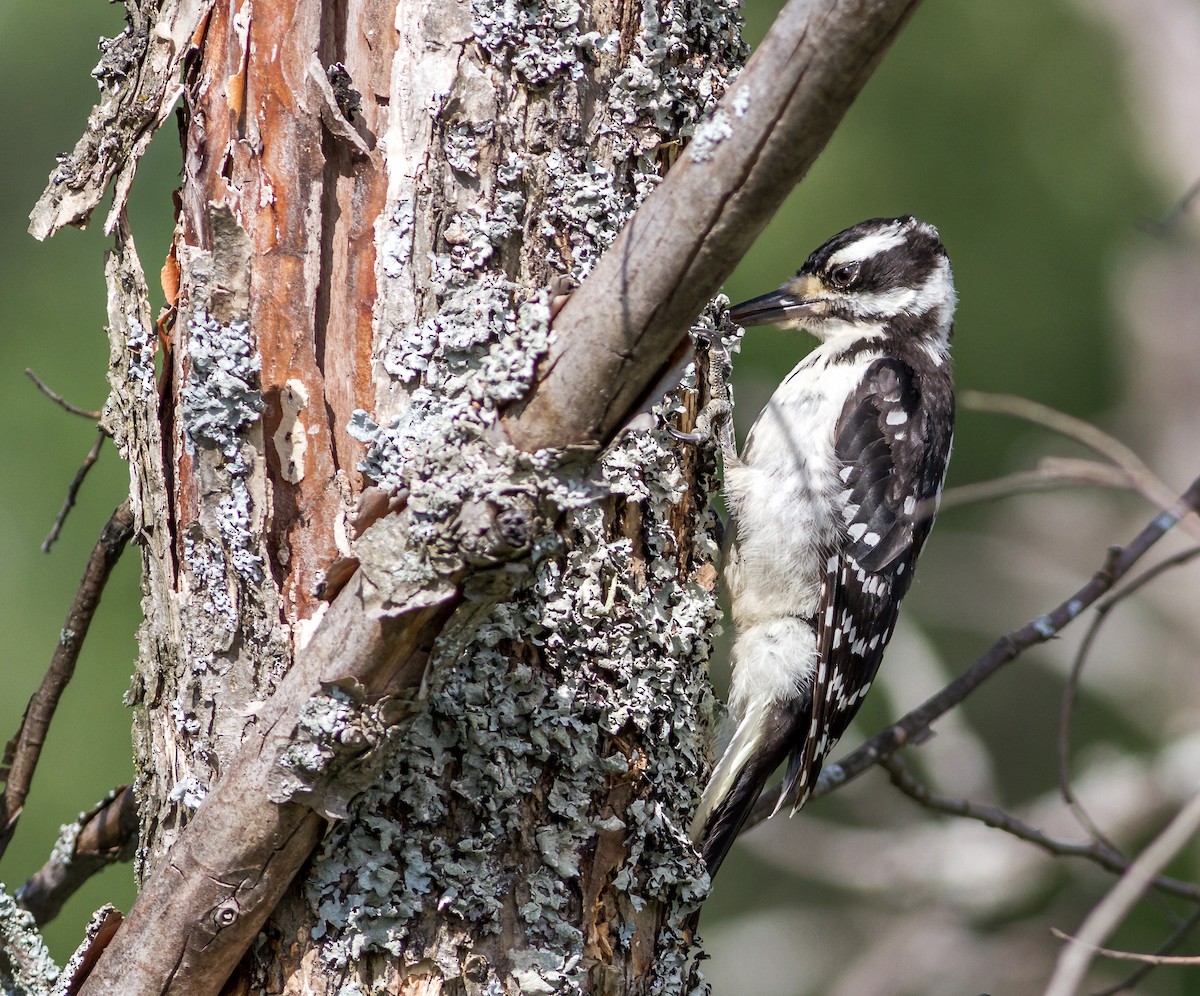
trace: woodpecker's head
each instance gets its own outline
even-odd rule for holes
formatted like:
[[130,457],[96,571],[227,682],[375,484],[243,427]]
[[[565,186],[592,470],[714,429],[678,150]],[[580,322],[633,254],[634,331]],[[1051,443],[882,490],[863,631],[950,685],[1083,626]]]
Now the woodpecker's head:
[[732,307],[730,317],[741,326],[775,324],[785,328],[802,327],[823,341],[841,337],[856,339],[895,335],[909,338],[938,357],[945,354],[950,338],[956,299],[950,263],[935,227],[910,216],[864,221],[836,235],[811,254],[800,271],[779,290]]

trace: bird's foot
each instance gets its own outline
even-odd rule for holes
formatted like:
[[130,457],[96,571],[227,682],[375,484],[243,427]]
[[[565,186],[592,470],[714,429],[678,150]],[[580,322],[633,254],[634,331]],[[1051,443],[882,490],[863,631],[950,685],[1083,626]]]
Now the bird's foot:
[[731,361],[728,351],[714,331],[703,328],[693,328],[692,335],[695,346],[699,379],[702,384],[705,401],[697,415],[690,433],[668,426],[668,431],[673,438],[692,445],[701,445],[716,441],[725,459],[737,458],[732,419],[733,407],[732,389],[729,380]]
[[570,275],[565,273],[558,275],[552,279],[548,287],[550,320],[552,323],[569,299],[574,290],[579,286],[579,281]]

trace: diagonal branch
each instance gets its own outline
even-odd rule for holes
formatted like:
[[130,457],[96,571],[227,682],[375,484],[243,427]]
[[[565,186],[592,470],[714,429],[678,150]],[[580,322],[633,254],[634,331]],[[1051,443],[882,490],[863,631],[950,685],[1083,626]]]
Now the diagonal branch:
[[[996,807],[940,795],[915,778],[898,757],[892,756],[880,760],[879,764],[886,769],[893,784],[903,793],[925,808],[945,814],[974,820],[1030,843],[1055,856],[1083,858],[1111,872],[1122,874],[1134,863],[1114,848],[1098,842],[1091,843],[1067,841],[1052,837],[1014,815]],[[1155,890],[1200,904],[1200,886],[1165,876],[1156,876],[1149,883]]]
[[49,859],[21,886],[16,895],[17,904],[32,914],[37,924],[44,925],[56,917],[67,900],[91,877],[111,864],[131,860],[137,845],[138,827],[137,805],[132,786],[121,786],[73,823],[64,826]]
[[1046,990],[1046,996],[1071,996],[1076,993],[1093,958],[1102,943],[1120,923],[1167,863],[1176,856],[1200,828],[1200,793],[1192,796],[1166,828],[1148,845],[1116,884],[1087,917],[1077,933],[1061,952],[1054,973]]
[[62,693],[72,677],[79,653],[108,578],[133,532],[133,516],[129,502],[124,502],[111,516],[94,548],[66,619],[53,658],[39,689],[31,697],[18,732],[6,746],[0,776],[4,789],[0,802],[0,855],[4,852],[14,832],[32,781],[49,726]]
[[[1029,648],[1053,639],[1073,620],[1104,595],[1172,528],[1185,516],[1195,514],[1200,504],[1200,478],[1197,478],[1171,507],[1157,516],[1124,548],[1110,547],[1106,562],[1086,584],[1054,609],[999,639],[961,675],[924,703],[878,734],[822,773],[813,797],[826,795],[909,744],[923,742],[930,735],[932,723],[961,702],[989,678]],[[743,833],[766,819],[774,808],[775,798],[762,797],[746,821]]]
[[[793,186],[806,172],[912,10],[917,0],[875,0],[871,3],[792,0],[716,112],[709,141],[695,141],[647,199],[555,320],[556,344],[539,369],[539,384],[522,410],[506,416],[502,428],[511,442],[528,451],[606,442],[621,428],[701,310]],[[269,801],[275,758],[295,727],[299,709],[330,680],[349,675],[370,695],[412,688],[419,682],[428,648],[461,600],[461,577],[454,576],[441,592],[430,592],[385,616],[367,610],[361,578],[352,579],[330,606],[320,628],[266,706],[233,763],[148,882],[87,983],[83,993],[216,993],[319,838],[324,821],[305,805]]]

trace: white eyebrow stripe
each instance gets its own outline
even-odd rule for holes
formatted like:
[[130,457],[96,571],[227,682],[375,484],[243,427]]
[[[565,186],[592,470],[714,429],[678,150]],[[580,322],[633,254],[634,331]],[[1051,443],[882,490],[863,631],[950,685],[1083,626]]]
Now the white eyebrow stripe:
[[831,255],[828,261],[829,265],[860,261],[873,257],[892,248],[902,245],[905,241],[905,235],[898,227],[862,237]]

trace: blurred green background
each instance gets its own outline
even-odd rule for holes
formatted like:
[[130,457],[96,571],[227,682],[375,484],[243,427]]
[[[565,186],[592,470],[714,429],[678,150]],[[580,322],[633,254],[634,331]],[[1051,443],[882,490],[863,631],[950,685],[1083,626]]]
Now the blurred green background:
[[[734,301],[777,287],[827,236],[865,217],[913,213],[937,224],[953,259],[960,293],[955,367],[960,386],[1020,393],[1085,417],[1103,419],[1114,403],[1117,356],[1109,283],[1140,218],[1164,216],[1180,192],[1155,188],[1135,148],[1127,102],[1116,78],[1111,40],[1069,3],[1026,0],[989,4],[927,0],[899,40],[819,162],[736,272],[725,290]],[[5,181],[0,190],[0,343],[0,416],[6,428],[0,459],[0,617],[9,635],[0,710],[0,737],[9,737],[48,660],[86,558],[106,517],[127,491],[127,471],[110,446],[104,453],[51,555],[38,548],[93,437],[92,426],[57,409],[25,380],[26,366],[80,406],[98,408],[106,396],[102,210],[86,233],[67,229],[43,246],[24,234],[26,220],[58,153],[73,147],[97,93],[87,71],[97,62],[96,38],[122,30],[122,8],[91,0],[49,5],[0,0],[0,32]],[[118,567],[57,718],[16,838],[0,867],[0,878],[12,889],[45,860],[59,827],[130,776],[129,715],[120,702],[132,669],[138,619],[138,564],[135,550]],[[129,207],[133,229],[152,288],[170,236],[170,192],[177,181],[178,149],[174,126],[167,124],[142,163]],[[1032,432],[1006,420],[965,414],[960,421],[950,481],[973,481],[1026,464]],[[705,923],[715,928],[746,910],[807,901],[794,882],[735,849]],[[738,412],[757,412],[774,386],[807,347],[799,337],[755,330],[737,361]],[[107,900],[127,909],[133,893],[129,866],[102,874],[79,893],[48,932],[56,957],[67,957],[91,911]],[[750,0],[746,36],[755,43],[770,25],[777,3]],[[982,635],[946,633],[949,646],[978,651]],[[996,607],[997,632],[1024,620]]]

